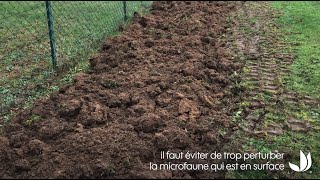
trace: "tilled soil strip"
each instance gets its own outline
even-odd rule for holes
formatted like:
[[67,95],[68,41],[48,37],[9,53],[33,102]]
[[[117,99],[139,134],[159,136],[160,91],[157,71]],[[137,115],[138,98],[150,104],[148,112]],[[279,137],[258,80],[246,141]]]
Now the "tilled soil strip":
[[[240,69],[239,65],[234,63],[227,53],[223,35],[228,27],[225,21],[229,13],[234,10],[236,3],[222,2],[153,2],[151,13],[143,18],[136,14],[133,22],[120,36],[109,39],[103,46],[101,52],[90,59],[91,69],[88,73],[78,74],[73,85],[61,88],[59,92],[53,94],[47,99],[39,100],[32,109],[23,111],[4,128],[0,140],[0,178],[222,178],[225,172],[213,173],[209,171],[149,171],[149,163],[164,163],[160,158],[160,151],[184,152],[188,151],[201,152],[220,151],[229,140],[230,135],[237,128],[230,119],[232,106],[237,100],[233,93],[233,86],[235,79],[230,76]],[[204,163],[200,160],[195,160],[190,163]]]

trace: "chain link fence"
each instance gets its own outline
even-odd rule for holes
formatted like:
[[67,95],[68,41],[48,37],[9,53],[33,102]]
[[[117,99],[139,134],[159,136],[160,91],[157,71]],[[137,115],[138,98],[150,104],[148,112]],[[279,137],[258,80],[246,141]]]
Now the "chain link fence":
[[[103,41],[109,36],[114,35],[117,31],[118,25],[131,17],[135,11],[141,12],[148,9],[152,1],[0,1],[0,117],[11,110],[27,101],[31,101],[35,97],[40,96],[49,90],[56,87],[51,85],[57,76],[61,76],[77,64],[83,60],[87,60],[91,54],[97,51]],[[59,70],[55,69],[56,63]]]

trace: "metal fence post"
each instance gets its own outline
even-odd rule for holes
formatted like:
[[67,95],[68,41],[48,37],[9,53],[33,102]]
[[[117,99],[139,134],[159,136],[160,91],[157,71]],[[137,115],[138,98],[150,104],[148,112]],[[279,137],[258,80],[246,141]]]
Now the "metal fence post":
[[127,21],[128,17],[127,16],[127,6],[126,1],[123,1],[123,5],[124,15],[124,21]]
[[53,21],[52,10],[51,1],[46,1],[46,7],[48,23],[49,33],[50,43],[51,51],[51,55],[53,68],[56,68],[57,66],[57,59],[56,54],[55,39],[54,30]]

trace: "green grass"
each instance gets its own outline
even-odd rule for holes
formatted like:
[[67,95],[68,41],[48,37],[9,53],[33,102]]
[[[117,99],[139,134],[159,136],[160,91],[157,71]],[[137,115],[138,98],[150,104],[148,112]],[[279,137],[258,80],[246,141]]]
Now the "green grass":
[[[320,177],[320,107],[314,106],[307,106],[302,103],[298,105],[293,105],[278,102],[278,104],[268,106],[265,110],[257,109],[254,113],[256,118],[266,110],[263,124],[275,123],[285,125],[290,116],[303,121],[308,121],[312,128],[307,132],[299,132],[293,131],[288,128],[283,128],[284,132],[282,135],[261,137],[252,136],[240,131],[234,138],[243,151],[265,152],[278,150],[280,152],[290,155],[284,162],[286,168],[284,172],[270,173],[270,171],[231,171],[226,174],[228,178],[268,179],[281,178],[298,178],[315,179]],[[283,41],[290,44],[283,49],[290,53],[294,53],[296,57],[291,67],[292,73],[285,78],[284,88],[306,95],[318,98],[320,97],[320,76],[319,78],[320,68],[319,64],[320,56],[320,36],[320,25],[316,22],[320,22],[320,3],[316,2],[272,2],[271,4],[275,10],[281,12],[280,16],[276,20],[276,24],[280,27],[280,31],[285,34]],[[299,149],[306,153],[310,152],[312,157],[312,167],[307,172],[301,173],[296,173],[289,169],[289,162],[299,165]],[[245,101],[239,104],[240,109],[234,113],[234,121],[242,126],[246,126],[245,121],[241,116],[241,113],[248,103]],[[257,95],[255,98],[261,100],[267,104],[270,98],[268,93],[264,92]],[[242,84],[248,89],[249,84],[246,82]],[[249,72],[249,69],[243,68],[244,73]],[[273,51],[280,51],[277,47]],[[274,11],[270,9],[270,15]],[[263,21],[263,19],[258,20]]]
[[[122,1],[114,1],[104,2],[100,1],[84,2],[52,2],[54,25],[59,71],[53,71],[51,65],[50,48],[46,10],[44,2],[26,2],[2,1],[0,4],[0,103],[0,117],[3,116],[5,120],[10,116],[9,109],[14,108],[29,107],[35,99],[48,94],[59,89],[62,84],[71,82],[73,77],[77,72],[85,70],[88,68],[87,58],[98,50],[102,43],[106,38],[117,34],[118,23],[123,22],[123,6]],[[150,5],[150,2],[131,1],[127,3],[128,14],[130,19],[134,11],[142,11],[143,7]]]
[[[284,78],[287,83],[285,87],[303,95],[308,95],[316,98],[320,98],[320,38],[320,23],[320,2],[308,2],[273,2],[272,4],[274,8],[282,13],[276,22],[285,34],[285,40],[291,44],[289,51],[295,54],[296,58],[291,66],[291,74]],[[311,170],[309,173],[296,173],[296,177],[309,178],[320,178],[320,155],[319,151],[320,147],[320,108],[315,106],[311,107],[305,106],[302,104],[297,107],[291,106],[287,106],[285,111],[286,114],[308,122],[311,124],[312,128],[308,133],[294,133],[289,131],[284,135],[276,138],[274,143],[271,147],[280,147],[288,149],[296,150],[300,149],[307,152],[311,152],[313,162]],[[296,156],[295,159],[299,160],[299,155],[295,152]]]
[[[229,178],[239,178],[258,179],[283,178],[290,177],[299,178],[314,179],[319,177],[319,159],[320,155],[319,150],[320,146],[318,141],[320,137],[320,133],[309,133],[307,134],[303,133],[299,133],[287,132],[286,134],[267,140],[262,140],[254,138],[247,138],[246,141],[247,143],[243,145],[243,149],[253,149],[259,152],[268,152],[277,150],[281,153],[290,154],[290,159],[286,159],[284,164],[285,164],[286,169],[278,174],[270,175],[268,171],[242,171],[229,172],[228,175]],[[311,153],[312,159],[312,166],[307,172],[303,173],[296,173],[288,168],[288,163],[290,162],[295,164],[299,164],[299,152],[300,148],[304,153]],[[307,146],[309,148],[306,148],[305,144],[312,144]]]
[[[277,136],[268,136],[265,138],[261,138],[253,136],[249,136],[242,132],[241,131],[233,137],[235,141],[239,141],[242,146],[241,148],[245,151],[250,150],[256,152],[268,152],[277,150],[279,152],[284,153],[289,156],[284,162],[286,170],[280,171],[275,174],[269,174],[271,171],[231,171],[227,173],[227,178],[236,178],[241,179],[246,178],[250,179],[289,178],[301,178],[314,179],[320,177],[320,131],[319,133],[320,127],[319,121],[320,117],[320,108],[309,107],[302,105],[298,107],[294,106],[286,105],[283,108],[270,110],[271,111],[270,115],[266,115],[264,124],[268,124],[270,122],[284,123],[289,116],[294,117],[303,121],[308,121],[313,128],[307,132],[295,132],[288,129],[284,129],[284,134]],[[289,169],[288,163],[290,162],[295,164],[299,164],[299,150],[301,150],[305,153],[311,153],[312,159],[312,165],[311,169],[303,173],[296,173]],[[244,124],[245,120],[235,112],[234,117],[235,121],[240,124]],[[262,163],[260,162],[251,162],[254,163]],[[258,114],[262,112],[257,112]]]
[[292,72],[286,79],[290,89],[294,90],[303,94],[312,96],[318,98],[320,98],[320,36],[320,2],[273,2],[273,7],[279,10],[282,14],[277,22],[286,34],[285,38],[289,43],[295,44],[291,50],[297,55],[291,67]]

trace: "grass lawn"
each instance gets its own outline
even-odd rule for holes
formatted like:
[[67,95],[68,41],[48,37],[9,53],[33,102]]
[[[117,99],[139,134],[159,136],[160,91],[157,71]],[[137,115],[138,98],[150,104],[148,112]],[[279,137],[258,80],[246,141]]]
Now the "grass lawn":
[[[320,3],[308,1],[306,2],[273,2],[273,7],[277,9],[282,13],[277,22],[285,34],[286,41],[292,44],[290,51],[294,53],[296,57],[291,67],[291,74],[284,78],[287,88],[304,95],[308,95],[320,99],[320,47]],[[307,178],[320,178],[320,172],[320,108],[318,103],[318,107],[308,107],[301,105],[299,108],[295,107],[287,107],[291,110],[291,114],[301,119],[309,121],[313,128],[314,129],[307,133],[297,133],[289,132],[284,136],[278,137],[273,145],[283,147],[290,149],[303,150],[307,152],[311,152],[313,164],[309,173],[297,173],[300,177]]]
[[[307,95],[316,98],[320,98],[320,22],[320,2],[285,2],[275,1],[270,3],[276,11],[280,12],[280,16],[276,20],[276,24],[284,34],[283,41],[290,44],[284,49],[290,53],[295,54],[295,59],[291,67],[291,73],[284,77],[283,76],[284,88],[289,89],[302,95]],[[313,128],[307,132],[298,132],[287,129],[284,130],[284,134],[276,136],[267,136],[266,138],[252,137],[246,137],[241,133],[236,137],[243,142],[242,150],[246,150],[250,149],[259,152],[268,152],[277,150],[288,154],[289,158],[285,160],[285,167],[288,167],[288,162],[299,165],[300,158],[299,155],[299,150],[301,150],[306,154],[310,152],[312,159],[312,167],[305,173],[294,172],[289,168],[283,172],[270,174],[270,171],[238,171],[229,173],[229,178],[235,178],[264,179],[284,177],[288,176],[296,178],[316,179],[320,177],[320,106],[308,106],[303,104],[296,105],[285,104],[278,108],[269,108],[265,118],[265,123],[271,122],[282,123],[286,123],[289,117],[293,117],[302,121],[308,121]]]
[[[0,4],[0,117],[3,116],[8,119],[7,115],[10,108],[20,107],[28,107],[35,98],[48,94],[53,91],[56,91],[61,83],[71,82],[73,74],[88,68],[87,60],[89,56],[98,50],[104,40],[111,35],[115,35],[119,23],[123,21],[123,6],[122,1],[110,1],[106,2],[100,1],[84,2],[76,1],[70,2],[56,1],[52,2],[55,35],[56,39],[57,59],[61,70],[57,72],[53,71],[51,66],[50,47],[48,32],[48,27],[45,2],[40,2],[32,1],[28,2],[24,1],[17,2],[13,1],[2,1]],[[143,8],[151,4],[150,1],[145,2],[137,1],[127,2],[127,9],[129,17],[135,11],[139,11]]]
[[307,1],[308,2],[274,2],[273,7],[279,10],[284,14],[278,19],[278,23],[286,34],[286,39],[293,44],[292,50],[297,56],[294,62],[291,67],[292,73],[286,78],[289,88],[300,93],[318,98],[320,98],[320,35],[320,3]]

